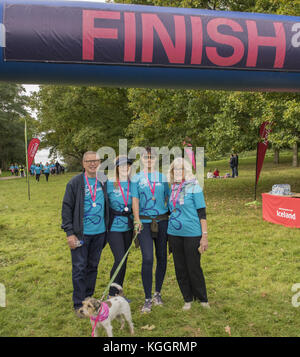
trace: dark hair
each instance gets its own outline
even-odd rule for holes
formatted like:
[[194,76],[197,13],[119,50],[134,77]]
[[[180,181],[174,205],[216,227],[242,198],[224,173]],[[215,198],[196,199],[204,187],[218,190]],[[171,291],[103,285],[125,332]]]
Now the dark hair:
[[151,148],[150,146],[147,146],[144,148],[147,153],[147,154],[151,154],[152,156],[157,157],[157,152],[155,148]]

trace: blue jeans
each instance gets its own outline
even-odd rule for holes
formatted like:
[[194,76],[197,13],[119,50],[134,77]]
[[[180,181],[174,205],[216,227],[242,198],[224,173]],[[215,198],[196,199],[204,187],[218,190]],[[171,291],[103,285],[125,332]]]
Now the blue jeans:
[[73,297],[74,308],[77,309],[82,306],[82,301],[87,297],[93,295],[95,289],[97,274],[98,266],[100,259],[101,253],[104,246],[105,238],[106,233],[103,233],[95,235],[84,235],[83,239],[84,243],[82,246],[71,250],[72,266]]
[[151,223],[143,223],[143,229],[138,237],[142,254],[142,281],[144,289],[146,299],[150,299],[152,296],[152,284],[153,276],[152,278],[153,260],[153,241],[154,239],[156,257],[157,263],[155,276],[155,280],[156,291],[160,293],[162,286],[166,271],[167,265],[167,230],[168,220],[158,222],[158,230],[157,238],[153,239],[151,233],[150,227]]

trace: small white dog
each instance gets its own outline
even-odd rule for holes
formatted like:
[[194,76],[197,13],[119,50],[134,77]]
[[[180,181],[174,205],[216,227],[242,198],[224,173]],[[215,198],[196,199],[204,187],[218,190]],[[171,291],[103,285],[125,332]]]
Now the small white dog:
[[134,326],[132,322],[131,310],[128,302],[122,297],[123,293],[122,287],[114,282],[111,286],[116,287],[119,291],[119,295],[112,297],[106,301],[102,302],[94,298],[87,298],[83,301],[83,305],[78,311],[85,317],[89,317],[90,319],[93,330],[92,336],[98,337],[97,329],[102,326],[106,331],[108,337],[113,337],[112,328],[111,322],[116,318],[121,321],[121,329],[123,329],[125,324],[125,319],[129,326],[131,335],[134,335]]

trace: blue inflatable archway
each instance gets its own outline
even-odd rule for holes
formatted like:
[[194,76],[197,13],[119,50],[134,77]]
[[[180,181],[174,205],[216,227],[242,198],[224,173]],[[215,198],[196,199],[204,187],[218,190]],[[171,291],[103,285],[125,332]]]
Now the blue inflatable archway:
[[265,91],[300,91],[300,17],[176,8],[97,3],[93,2],[5,0],[0,2],[0,80],[5,81],[13,81],[21,83],[49,83],[127,87],[201,89],[254,90]]

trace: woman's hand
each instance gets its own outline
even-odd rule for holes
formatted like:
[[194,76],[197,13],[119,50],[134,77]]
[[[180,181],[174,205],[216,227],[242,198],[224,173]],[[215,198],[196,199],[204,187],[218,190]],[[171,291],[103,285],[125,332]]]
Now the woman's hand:
[[141,221],[134,221],[134,231],[138,233],[136,234],[139,234],[143,228],[143,225]]
[[200,254],[203,254],[208,248],[208,244],[207,233],[203,234],[201,239],[200,241],[200,245],[198,251],[199,249]]

